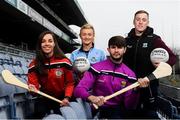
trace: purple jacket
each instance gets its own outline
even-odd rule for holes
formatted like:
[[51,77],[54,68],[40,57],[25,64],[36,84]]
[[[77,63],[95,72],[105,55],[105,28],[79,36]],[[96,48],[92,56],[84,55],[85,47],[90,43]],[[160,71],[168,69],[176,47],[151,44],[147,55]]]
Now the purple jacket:
[[[122,64],[115,64],[109,59],[106,60],[95,64],[94,64],[84,75],[80,82],[75,89],[74,93],[75,97],[77,97],[87,100],[87,99],[91,94],[97,96],[107,96],[112,94],[122,89],[131,84],[132,84],[132,80],[134,82],[136,82],[136,78],[134,72],[128,68],[125,64],[121,63]],[[124,106],[128,109],[135,109],[138,101],[139,95],[140,94],[136,91],[134,90],[130,90],[122,94],[107,101],[102,107],[111,107],[124,104]],[[91,90],[93,92],[87,92]]]

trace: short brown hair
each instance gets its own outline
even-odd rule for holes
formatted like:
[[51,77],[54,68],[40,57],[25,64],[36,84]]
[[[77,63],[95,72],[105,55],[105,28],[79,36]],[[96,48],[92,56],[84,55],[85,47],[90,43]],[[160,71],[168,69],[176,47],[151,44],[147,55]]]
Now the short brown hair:
[[124,37],[120,36],[114,36],[110,38],[108,44],[109,49],[110,47],[110,46],[114,45],[120,48],[122,47],[126,47],[126,41]]
[[149,19],[149,13],[146,11],[145,10],[141,10],[137,11],[134,15],[134,20],[137,14],[143,13],[147,14],[147,15]]

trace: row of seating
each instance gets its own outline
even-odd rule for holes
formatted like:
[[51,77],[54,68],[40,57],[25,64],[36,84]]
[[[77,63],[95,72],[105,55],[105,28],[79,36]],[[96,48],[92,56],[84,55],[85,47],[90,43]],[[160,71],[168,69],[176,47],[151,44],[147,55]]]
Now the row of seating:
[[43,118],[44,120],[53,119],[85,119],[83,120],[88,119],[96,119],[92,117],[91,107],[89,103],[85,101],[84,101],[80,98],[75,99],[78,101],[76,102],[70,102],[70,105],[68,106],[61,107],[60,110],[62,114],[63,115],[52,114],[48,115]]
[[[53,113],[44,117],[43,120],[56,119],[94,119],[98,119],[98,115],[97,115],[93,118],[92,115],[90,104],[86,102],[79,98],[76,98],[77,102],[71,102],[70,105],[71,106],[61,107],[60,110],[62,114],[62,115],[53,114]],[[175,106],[173,106],[171,102],[163,97],[159,96],[158,97],[157,99],[158,103],[158,112],[157,110],[158,115],[161,120],[172,119],[180,119],[180,115],[179,117],[177,109]]]
[[[33,102],[31,96],[27,90],[21,88],[16,86],[10,85],[4,82],[2,76],[0,76],[0,118],[5,119],[26,118],[25,117],[26,115],[27,117],[29,113],[27,113],[33,111],[33,109],[25,109],[32,106],[31,102]],[[19,79],[26,83],[26,81],[22,79]],[[23,113],[27,110],[30,110],[26,113]]]
[[[29,113],[27,112],[33,112],[33,108],[31,109],[29,109],[33,106],[33,102],[30,96],[26,90],[19,87],[13,86],[5,83],[3,80],[2,76],[0,74],[0,118],[3,119],[10,119],[25,118]],[[25,83],[27,82],[27,79],[28,65],[30,61],[30,59],[27,59],[22,56],[18,56],[7,54],[7,53],[2,51],[0,54],[0,73],[5,69],[9,70],[19,79]],[[30,111],[27,111],[28,110]]]
[[[0,87],[0,93],[1,95],[4,94],[4,95],[0,97],[0,118],[3,119],[23,119],[27,118],[34,113],[34,100],[37,98],[32,98],[32,96],[28,94],[28,92],[27,91],[23,93],[13,93],[14,90],[15,92],[17,87],[8,85],[8,84],[3,84],[8,86],[4,86],[4,88]],[[68,106],[61,107],[60,110],[62,114],[62,116],[60,115],[55,115],[51,114],[45,117],[44,119],[56,119],[60,118],[67,119],[92,119],[92,116],[91,107],[89,103],[82,100],[83,99],[77,98],[77,102],[70,102],[70,105]],[[3,81],[1,80],[0,80],[1,82]],[[4,89],[5,87],[7,89]],[[6,90],[6,94],[5,92]],[[3,91],[4,93],[2,93]]]
[[180,116],[178,115],[178,111],[176,107],[170,102],[172,101],[170,101],[165,98],[161,96],[158,96],[157,100],[158,102],[158,111],[157,112],[160,118],[163,119],[180,119]]
[[18,56],[14,56],[2,53],[0,53],[0,73],[3,69],[7,69],[9,70],[14,74],[20,75],[24,75],[27,74],[28,70],[28,66],[30,61],[32,60],[28,59]]

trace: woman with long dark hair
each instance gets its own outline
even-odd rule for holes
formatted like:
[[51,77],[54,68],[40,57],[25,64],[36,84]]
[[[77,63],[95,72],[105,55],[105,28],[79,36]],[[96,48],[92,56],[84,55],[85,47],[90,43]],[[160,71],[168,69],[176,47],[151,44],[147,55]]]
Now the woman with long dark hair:
[[69,104],[69,100],[72,95],[74,87],[74,83],[72,71],[72,66],[70,61],[64,54],[60,48],[59,48],[57,40],[54,34],[50,31],[46,31],[42,33],[41,32],[36,48],[36,58],[31,62],[29,66],[28,77],[28,83],[30,91],[39,90],[59,99],[63,101],[62,102],[59,106],[59,103],[53,101],[38,95],[38,99],[36,100],[35,107],[35,113],[33,117],[34,118],[42,118],[52,110],[53,110],[55,114],[60,114],[59,107],[61,106],[65,106]]

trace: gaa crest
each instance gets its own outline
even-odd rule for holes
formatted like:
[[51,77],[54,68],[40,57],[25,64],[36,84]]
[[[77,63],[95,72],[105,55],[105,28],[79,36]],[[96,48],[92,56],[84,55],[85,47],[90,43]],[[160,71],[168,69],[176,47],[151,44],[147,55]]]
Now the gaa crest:
[[121,86],[124,87],[126,86],[126,81],[121,81]]
[[59,69],[58,69],[55,71],[56,77],[61,77],[61,76],[63,73],[63,71]]

